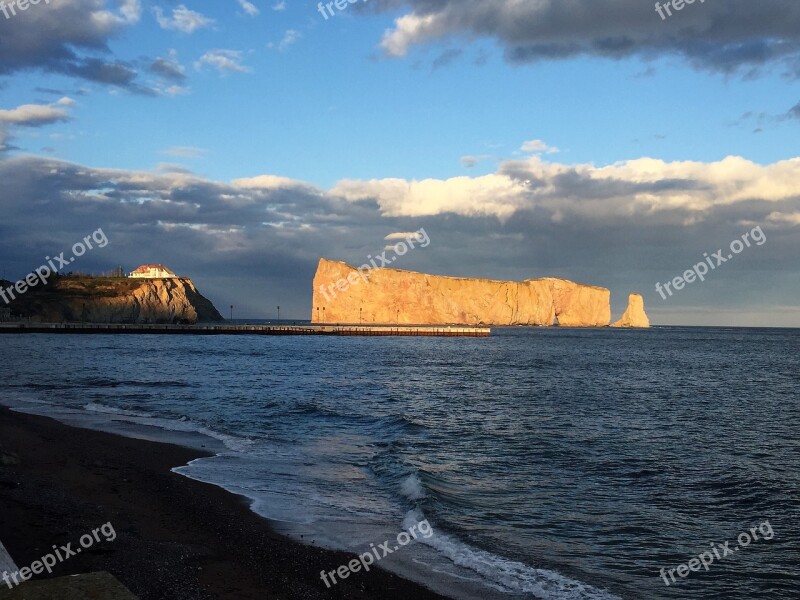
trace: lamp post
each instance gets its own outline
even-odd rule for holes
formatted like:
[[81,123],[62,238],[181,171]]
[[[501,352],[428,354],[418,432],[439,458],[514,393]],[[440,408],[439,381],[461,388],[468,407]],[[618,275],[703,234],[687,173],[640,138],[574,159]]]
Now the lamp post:
[[324,307],[322,308],[323,312],[323,323],[326,322],[325,312],[326,308]]
[[230,320],[233,321],[233,313],[234,305],[230,305],[230,316],[231,314]]
[[361,325],[363,321],[362,322],[363,313],[362,315],[363,309],[364,308],[360,308],[359,311],[359,325]]
[[280,321],[280,306],[277,306],[277,311],[278,315],[277,320]]
[[317,321],[319,324],[320,320],[320,309],[321,308],[317,307]]

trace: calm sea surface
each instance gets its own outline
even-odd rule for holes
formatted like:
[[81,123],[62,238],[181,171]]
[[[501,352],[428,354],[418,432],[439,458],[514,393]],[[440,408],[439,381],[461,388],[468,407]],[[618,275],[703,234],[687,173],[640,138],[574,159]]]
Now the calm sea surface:
[[[800,597],[800,331],[697,328],[657,328],[645,331],[546,329],[499,329],[488,339],[426,338],[226,337],[9,335],[0,337],[0,401],[25,410],[144,437],[165,431],[173,438],[197,431],[219,455],[176,469],[185,475],[218,484],[254,499],[254,508],[288,534],[363,553],[419,519],[428,519],[435,533],[430,539],[402,548],[380,563],[458,597],[578,599],[621,598],[775,599]],[[667,586],[660,574],[728,541],[734,550],[739,534],[768,521],[772,539],[760,539]]]

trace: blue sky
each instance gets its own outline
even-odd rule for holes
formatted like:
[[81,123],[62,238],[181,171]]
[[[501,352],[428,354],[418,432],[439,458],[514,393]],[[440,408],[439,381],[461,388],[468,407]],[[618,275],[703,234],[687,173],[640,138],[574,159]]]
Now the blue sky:
[[[191,277],[218,305],[238,304],[248,317],[269,317],[272,304],[296,307],[288,318],[303,318],[310,312],[310,280],[320,256],[360,263],[393,233],[428,227],[433,244],[399,267],[453,275],[517,279],[556,275],[612,288],[615,313],[621,312],[629,290],[642,292],[655,323],[800,325],[796,257],[800,207],[800,33],[800,6],[784,0],[753,3],[736,0],[690,5],[663,22],[649,3],[621,0],[561,2],[378,0],[350,5],[325,21],[314,2],[168,2],[85,0],[50,0],[0,22],[0,203],[9,217],[1,227],[0,257],[9,276],[22,277],[52,248],[71,244],[81,227],[105,227],[112,244],[85,259],[86,270],[162,262]],[[711,280],[664,302],[653,285],[669,279],[758,224],[767,232],[768,244],[743,254]]]

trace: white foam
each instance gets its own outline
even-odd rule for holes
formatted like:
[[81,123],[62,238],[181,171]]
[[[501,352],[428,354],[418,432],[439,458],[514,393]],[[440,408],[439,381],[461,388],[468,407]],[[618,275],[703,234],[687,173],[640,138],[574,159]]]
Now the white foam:
[[426,492],[422,483],[416,474],[411,474],[401,483],[400,490],[401,494],[408,499],[415,502],[426,497]]
[[[551,570],[535,568],[470,546],[454,538],[440,532],[432,526],[434,533],[430,538],[419,537],[418,541],[435,549],[455,565],[472,571],[484,578],[486,583],[510,593],[532,594],[543,600],[620,600],[619,597],[605,590],[593,587]],[[407,528],[426,519],[420,510],[415,509],[408,512],[402,525]]]

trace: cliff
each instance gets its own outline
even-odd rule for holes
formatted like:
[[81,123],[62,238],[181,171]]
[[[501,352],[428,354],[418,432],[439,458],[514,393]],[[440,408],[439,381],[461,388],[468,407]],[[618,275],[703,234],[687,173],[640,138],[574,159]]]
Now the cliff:
[[313,283],[312,321],[334,323],[395,324],[468,324],[550,326],[556,323],[563,326],[580,327],[608,326],[611,318],[609,289],[553,278],[535,279],[517,282],[448,277],[391,269],[358,270],[344,263],[321,259]]
[[628,306],[621,319],[612,324],[611,327],[628,328],[649,328],[650,324],[649,319],[646,314],[644,308],[644,302],[643,297],[639,294],[630,294]]
[[210,301],[200,294],[190,279],[143,279],[76,277],[53,277],[44,285],[33,287],[10,303],[12,312],[39,322],[134,323],[190,323],[220,321],[225,320]]

